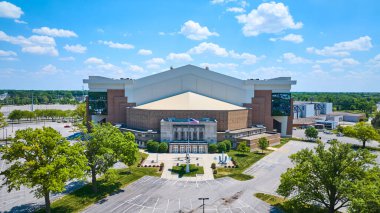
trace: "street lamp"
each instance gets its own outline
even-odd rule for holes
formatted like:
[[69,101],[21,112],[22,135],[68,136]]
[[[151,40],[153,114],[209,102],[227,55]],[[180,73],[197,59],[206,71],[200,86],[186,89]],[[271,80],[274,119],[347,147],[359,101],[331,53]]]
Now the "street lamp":
[[203,213],[205,212],[205,203],[204,205],[205,200],[209,200],[209,198],[199,198],[197,199],[202,200],[203,204],[202,203],[203,209]]

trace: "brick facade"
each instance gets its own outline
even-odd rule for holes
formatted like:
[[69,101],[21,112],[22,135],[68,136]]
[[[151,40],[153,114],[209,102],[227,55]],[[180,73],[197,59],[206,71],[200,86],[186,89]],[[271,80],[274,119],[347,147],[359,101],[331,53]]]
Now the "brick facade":
[[249,121],[248,117],[249,113],[247,109],[240,110],[224,111],[204,111],[194,110],[190,111],[184,110],[153,110],[138,109],[130,107],[126,109],[126,123],[128,128],[144,130],[160,131],[160,121],[165,118],[175,117],[178,118],[188,118],[188,117],[196,119],[205,118],[213,118],[217,120],[217,131],[220,132],[228,130],[232,130],[246,128]]
[[272,91],[270,90],[255,90],[254,97],[251,104],[252,110],[252,125],[258,124],[262,124],[266,127],[268,131],[273,131],[273,117],[271,116],[272,96]]
[[128,97],[125,97],[125,90],[121,90],[109,89],[108,88],[107,93],[108,111],[107,122],[110,122],[114,124],[117,123],[125,123],[126,113],[126,108],[129,107],[136,106],[136,104],[134,103],[129,103],[128,101]]

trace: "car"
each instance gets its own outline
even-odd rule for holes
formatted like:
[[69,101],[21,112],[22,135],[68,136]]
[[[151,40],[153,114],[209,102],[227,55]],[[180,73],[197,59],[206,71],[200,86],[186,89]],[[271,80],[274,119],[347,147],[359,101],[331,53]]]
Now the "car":
[[343,133],[338,133],[337,136],[339,137],[343,137],[344,136]]
[[331,143],[332,141],[332,139],[330,139],[326,141],[328,142],[326,143]]
[[64,125],[64,128],[70,128],[70,125]]
[[322,132],[326,133],[324,134],[332,134],[332,132],[326,130]]

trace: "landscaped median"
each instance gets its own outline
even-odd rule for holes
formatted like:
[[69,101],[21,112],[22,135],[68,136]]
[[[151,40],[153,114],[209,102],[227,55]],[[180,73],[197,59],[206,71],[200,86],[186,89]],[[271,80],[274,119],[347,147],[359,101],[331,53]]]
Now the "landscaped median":
[[189,173],[186,173],[186,164],[182,164],[178,166],[173,166],[171,170],[171,172],[179,175],[179,178],[184,177],[194,177],[198,174],[204,174],[204,168],[201,166],[197,166],[193,164],[190,164],[189,167]]
[[253,178],[253,176],[244,174],[243,173],[245,170],[268,154],[271,151],[266,151],[264,154],[255,152],[243,153],[237,152],[236,150],[232,150],[227,153],[230,158],[231,156],[233,160],[237,166],[238,167],[232,168],[221,168],[223,167],[216,168],[218,174],[214,174],[215,179],[216,178],[229,177],[239,180],[243,181],[248,180]]
[[[112,178],[115,179],[111,182],[103,177],[99,178],[98,183],[98,192],[96,193],[93,192],[91,183],[87,184],[81,188],[66,195],[59,199],[54,201],[51,205],[52,212],[78,212],[91,205],[105,198],[111,194],[116,193],[122,188],[139,179],[146,175],[151,176],[161,176],[161,172],[159,172],[159,168],[148,168],[138,167],[134,165],[128,168],[120,169],[116,169],[116,175]],[[142,158],[146,157],[146,154],[142,153],[138,157],[136,162],[140,163]],[[44,209],[41,209],[37,212],[44,212]]]
[[260,193],[255,193],[254,196],[267,203],[271,205],[276,207],[284,212],[292,212],[296,213],[298,212],[319,213],[324,213],[328,212],[328,211],[322,208],[315,206],[310,205],[298,204],[292,202],[282,197],[277,196],[268,194]]

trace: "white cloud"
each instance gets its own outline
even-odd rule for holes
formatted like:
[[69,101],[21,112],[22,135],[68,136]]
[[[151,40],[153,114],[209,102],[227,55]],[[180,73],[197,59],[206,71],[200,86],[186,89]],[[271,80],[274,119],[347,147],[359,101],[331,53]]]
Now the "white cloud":
[[14,22],[20,24],[29,24],[27,22],[22,20],[16,19],[15,18]]
[[71,56],[69,57],[62,57],[58,59],[61,61],[75,61],[75,58]]
[[288,70],[282,67],[277,67],[271,66],[273,67],[260,67],[256,69],[250,74],[249,78],[253,78],[266,79],[275,78],[284,76],[288,76],[292,77],[296,76],[296,73]]
[[186,61],[193,61],[192,57],[187,53],[171,53],[165,58],[168,60]]
[[201,63],[200,66],[203,67],[208,67],[210,69],[226,69],[233,70],[237,68],[238,66],[238,64],[232,63]]
[[316,63],[321,64],[330,64],[334,67],[339,68],[351,66],[354,66],[360,64],[360,62],[352,58],[345,58],[338,60],[339,59],[328,58],[330,59],[317,60]]
[[20,7],[18,7],[15,5],[6,1],[2,1],[1,3],[0,1],[0,17],[4,18],[19,19],[24,13]]
[[299,44],[297,43],[302,43],[304,40],[302,35],[294,34],[289,34],[283,37],[277,38],[270,38],[269,40],[274,42],[278,40],[286,41],[295,43]]
[[87,59],[83,62],[86,64],[96,64],[101,65],[99,64],[104,64],[104,61],[102,59],[94,57],[91,57]]
[[55,65],[49,64],[45,66],[38,72],[36,73],[41,74],[46,74],[50,75],[55,74],[60,71],[58,70],[60,69],[58,69],[54,66]]
[[116,77],[120,77],[120,75],[124,75],[124,73],[123,69],[113,64],[109,63],[107,63],[102,59],[94,57],[90,57],[84,61],[84,64],[88,65],[88,68],[93,71],[95,71],[100,74],[102,75],[106,75]]
[[133,49],[134,47],[133,45],[125,43],[116,43],[112,41],[104,41],[100,40],[98,41],[101,45],[102,44],[109,46],[110,48],[125,49]]
[[351,41],[347,41],[336,43],[332,46],[325,46],[325,47],[321,49],[317,49],[313,47],[311,47],[307,48],[307,52],[312,53],[319,55],[326,56],[338,56],[340,57],[349,56],[351,51],[366,51],[372,48],[371,38],[368,36],[364,36],[357,39]]
[[144,69],[141,67],[140,66],[131,64],[131,65],[128,66],[128,70],[135,72],[144,72]]
[[285,53],[282,55],[282,59],[286,62],[292,64],[298,64],[308,63],[312,62],[308,59],[303,58],[295,55],[294,53],[288,52],[289,53]]
[[147,49],[140,49],[138,52],[139,55],[151,55],[152,53],[152,51]]
[[203,42],[200,44],[192,48],[187,52],[190,54],[201,54],[207,52],[212,53],[218,56],[227,57],[228,55],[228,53],[226,49],[221,47],[218,45],[213,43]]
[[226,11],[229,12],[238,13],[242,13],[246,12],[244,8],[240,7],[229,7],[231,8],[227,8]]
[[47,55],[57,56],[58,52],[56,48],[56,44],[54,38],[46,36],[39,36],[35,35],[31,36],[28,38],[26,38],[22,36],[18,36],[16,37],[7,35],[7,34],[2,31],[0,31],[0,41],[3,41],[8,42],[12,44],[21,46],[22,47],[21,51],[34,54]]
[[188,39],[195,40],[202,40],[206,39],[210,36],[219,36],[219,34],[215,32],[210,32],[207,27],[203,27],[198,23],[191,20],[185,22],[181,28],[180,33],[187,37]]
[[65,50],[70,52],[79,53],[85,53],[87,49],[88,48],[79,44],[74,45],[70,45],[66,44],[64,47]]
[[14,56],[18,56],[16,55],[18,54],[12,51],[10,51],[0,50],[0,57]]
[[48,36],[55,37],[78,37],[78,35],[74,32],[69,30],[59,29],[46,27],[42,27],[40,28],[31,30],[34,32],[34,33]]
[[257,9],[253,9],[249,14],[245,15],[245,14],[237,16],[236,17],[239,23],[243,24],[243,34],[246,36],[256,36],[263,33],[278,33],[283,31],[287,29],[299,29],[303,26],[302,22],[295,23],[287,7],[282,3],[269,2],[271,3],[263,3],[259,5]]
[[15,57],[0,57],[0,60],[5,61],[16,61],[19,59]]
[[375,68],[380,67],[380,54],[377,55],[373,58],[369,60],[369,62],[372,66],[373,64]]
[[244,59],[243,64],[253,64],[258,63],[256,62],[262,59],[266,57],[264,56],[257,57],[256,55],[248,53],[240,53],[242,54],[237,53],[234,51],[229,51],[229,55],[233,58],[238,59]]
[[154,58],[150,59],[146,61],[145,61],[147,68],[152,69],[159,69],[160,67],[160,65],[165,64],[165,60],[162,58]]

